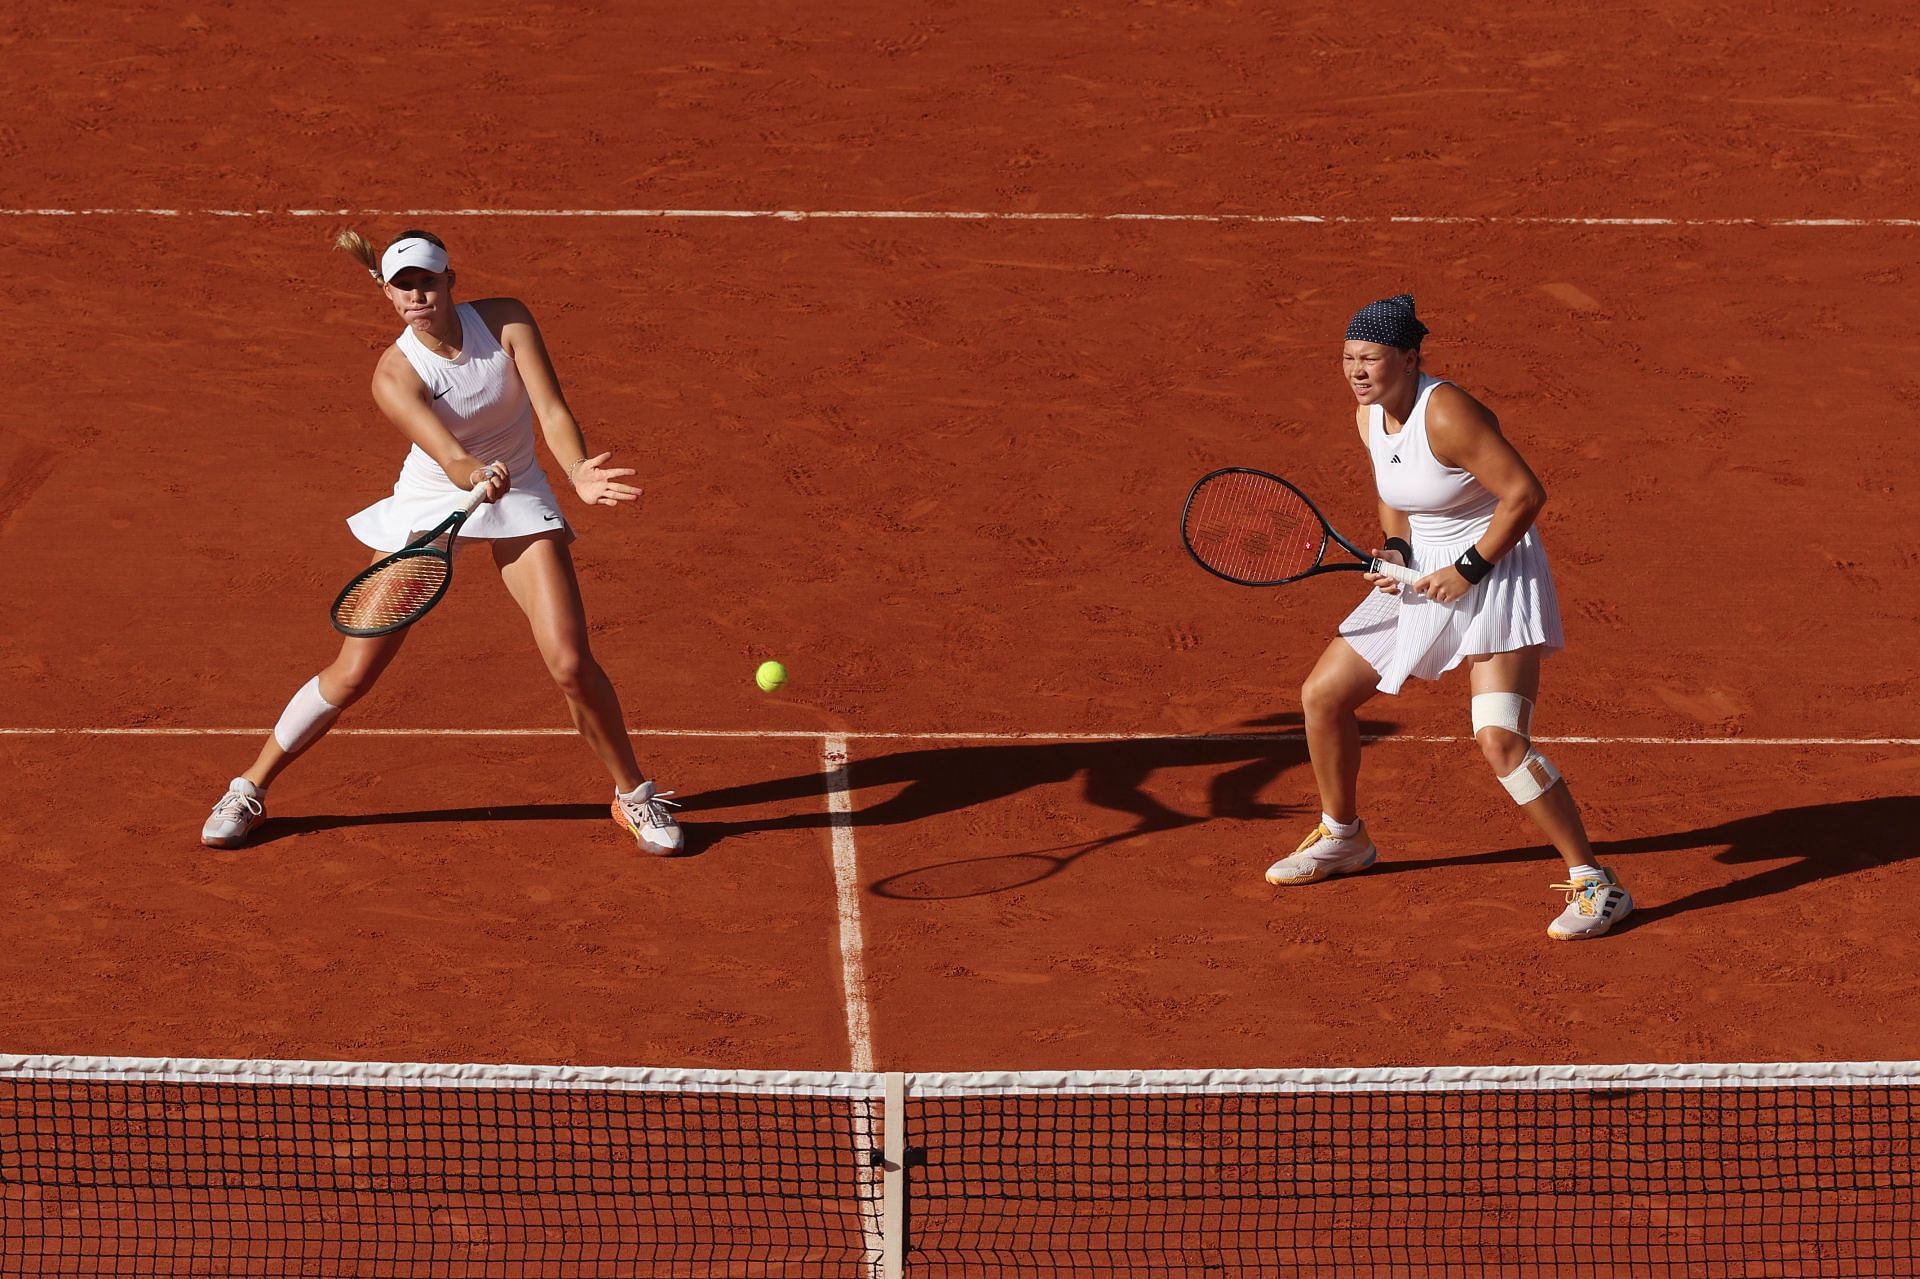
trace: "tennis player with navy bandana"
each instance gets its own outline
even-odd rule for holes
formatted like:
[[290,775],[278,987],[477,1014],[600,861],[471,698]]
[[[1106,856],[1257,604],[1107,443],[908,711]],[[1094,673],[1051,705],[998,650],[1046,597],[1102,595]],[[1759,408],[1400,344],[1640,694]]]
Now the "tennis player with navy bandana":
[[[348,518],[349,529],[381,559],[438,525],[484,487],[484,501],[460,527],[461,541],[485,540],[509,594],[526,615],[538,647],[580,733],[615,783],[611,816],[650,854],[681,852],[683,837],[666,796],[644,777],[636,761],[615,688],[589,648],[587,620],[569,548],[574,536],[535,456],[536,428],[580,503],[613,507],[636,502],[642,491],[624,482],[634,471],[607,466],[611,453],[589,456],[581,429],[567,404],[534,318],[524,303],[511,297],[456,303],[455,276],[442,240],[425,231],[407,231],[378,255],[358,233],[344,232],[337,241],[370,272],[405,327],[379,359],[372,382],[375,403],[411,445],[390,495]],[[233,780],[203,826],[202,843],[219,849],[243,846],[265,813],[266,790],[276,776],[328,732],[342,711],[366,694],[396,655],[409,630],[347,636],[332,663],[295,692],[248,770]]]
[[1374,553],[1423,574],[1405,589],[1390,576],[1366,574],[1373,590],[1342,623],[1300,690],[1307,737],[1322,808],[1321,820],[1296,851],[1269,867],[1265,878],[1275,885],[1302,885],[1366,869],[1379,854],[1357,808],[1361,752],[1358,709],[1377,693],[1397,694],[1409,678],[1436,680],[1463,664],[1467,667],[1473,735],[1499,784],[1560,854],[1566,865],[1565,908],[1547,928],[1555,940],[1579,940],[1601,936],[1632,911],[1632,899],[1612,873],[1597,864],[1576,804],[1557,767],[1530,741],[1543,657],[1565,646],[1549,562],[1533,525],[1546,499],[1541,483],[1502,432],[1493,413],[1456,385],[1425,373],[1421,349],[1428,330],[1417,316],[1413,297],[1405,294],[1370,303],[1354,316],[1345,334],[1341,365],[1357,403],[1356,429],[1373,465],[1384,542]]

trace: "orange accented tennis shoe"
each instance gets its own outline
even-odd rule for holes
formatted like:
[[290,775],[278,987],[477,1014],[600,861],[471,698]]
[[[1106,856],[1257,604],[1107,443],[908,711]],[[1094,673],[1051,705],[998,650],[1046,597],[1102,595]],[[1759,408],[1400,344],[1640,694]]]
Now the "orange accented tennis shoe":
[[635,838],[643,850],[659,856],[671,856],[681,852],[684,846],[683,833],[669,808],[679,806],[665,797],[675,792],[658,792],[653,781],[645,781],[633,790],[624,794],[617,792],[611,808],[613,819]]

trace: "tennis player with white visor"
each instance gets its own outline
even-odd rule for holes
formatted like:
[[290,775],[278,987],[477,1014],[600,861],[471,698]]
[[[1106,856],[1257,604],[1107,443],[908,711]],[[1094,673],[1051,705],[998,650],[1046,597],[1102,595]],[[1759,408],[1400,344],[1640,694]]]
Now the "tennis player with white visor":
[[1612,873],[1597,864],[1575,802],[1556,765],[1530,741],[1543,656],[1565,646],[1553,580],[1534,523],[1545,501],[1545,490],[1485,407],[1455,384],[1423,373],[1421,345],[1427,331],[1409,294],[1373,302],[1356,313],[1344,337],[1343,370],[1357,401],[1357,431],[1372,460],[1385,546],[1374,553],[1423,574],[1406,588],[1386,574],[1366,574],[1374,590],[1343,622],[1302,687],[1302,706],[1312,764],[1323,810],[1320,822],[1295,852],[1270,866],[1265,877],[1275,885],[1302,885],[1366,869],[1378,851],[1357,810],[1361,750],[1358,709],[1378,692],[1397,694],[1408,678],[1435,680],[1463,663],[1468,667],[1473,735],[1500,785],[1561,855],[1567,866],[1566,905],[1547,930],[1555,940],[1579,940],[1601,936],[1632,911],[1632,899]]
[[[349,529],[381,559],[439,525],[483,488],[483,501],[458,528],[461,540],[485,540],[509,593],[531,623],[534,639],[578,729],[614,782],[613,817],[647,852],[668,855],[682,851],[683,836],[666,795],[645,778],[636,762],[616,691],[589,647],[587,620],[569,546],[575,536],[535,456],[535,425],[582,503],[613,507],[638,500],[641,490],[621,481],[635,471],[607,466],[611,453],[588,456],[583,434],[564,398],[534,318],[522,301],[504,297],[457,304],[452,294],[456,277],[441,239],[424,231],[406,231],[380,255],[356,232],[343,232],[337,242],[367,268],[406,327],[378,361],[371,388],[378,407],[411,443],[391,495],[348,518]],[[266,792],[277,775],[324,736],[344,709],[365,696],[397,653],[409,630],[404,628],[378,635],[346,635],[333,662],[296,691],[247,772],[234,778],[203,827],[202,843],[217,848],[242,847],[265,814]]]

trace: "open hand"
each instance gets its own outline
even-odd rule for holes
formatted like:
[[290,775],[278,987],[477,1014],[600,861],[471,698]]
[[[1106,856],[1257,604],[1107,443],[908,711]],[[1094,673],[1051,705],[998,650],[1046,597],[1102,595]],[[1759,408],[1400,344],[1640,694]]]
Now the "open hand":
[[637,501],[644,489],[619,482],[621,478],[637,474],[633,468],[610,468],[605,465],[612,455],[610,450],[597,456],[583,459],[569,471],[569,477],[580,500],[591,505],[615,506],[621,503]]

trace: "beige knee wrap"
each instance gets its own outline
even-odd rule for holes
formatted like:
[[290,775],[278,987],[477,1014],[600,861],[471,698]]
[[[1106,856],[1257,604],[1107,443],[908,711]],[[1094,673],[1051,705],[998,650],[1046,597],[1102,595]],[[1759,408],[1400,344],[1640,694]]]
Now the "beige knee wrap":
[[1471,701],[1473,727],[1476,736],[1481,729],[1491,727],[1501,729],[1528,741],[1528,750],[1517,769],[1499,779],[1516,803],[1523,806],[1537,799],[1561,779],[1561,774],[1551,762],[1532,747],[1529,739],[1533,702],[1515,692],[1477,694]]

